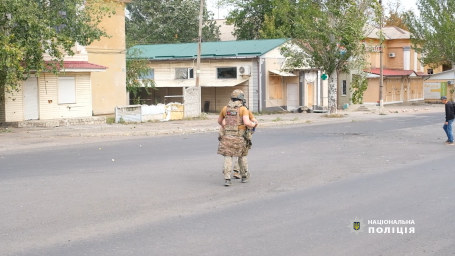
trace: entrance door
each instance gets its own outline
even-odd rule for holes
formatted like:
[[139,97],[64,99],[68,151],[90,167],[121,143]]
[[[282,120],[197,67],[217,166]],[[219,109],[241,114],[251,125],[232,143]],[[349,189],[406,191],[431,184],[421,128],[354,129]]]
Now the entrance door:
[[308,94],[306,95],[307,99],[307,107],[312,108],[314,104],[314,83],[309,83],[307,84],[308,88]]
[[36,120],[39,118],[38,105],[38,91],[37,78],[35,77],[31,77],[24,81],[23,84],[23,93],[24,115],[24,119],[27,120]]
[[297,109],[299,107],[298,90],[298,84],[287,84],[287,110]]

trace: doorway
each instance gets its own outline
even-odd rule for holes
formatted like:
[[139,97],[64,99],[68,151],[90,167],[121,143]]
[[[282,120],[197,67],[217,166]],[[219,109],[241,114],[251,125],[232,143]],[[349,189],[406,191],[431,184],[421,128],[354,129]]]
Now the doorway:
[[23,98],[24,116],[24,120],[35,120],[39,119],[39,113],[38,90],[38,82],[36,77],[29,77],[28,79],[23,82]]
[[307,99],[307,106],[308,108],[312,108],[314,104],[314,83],[309,83],[307,84],[308,88],[308,94],[306,95]]
[[287,110],[291,110],[296,109],[299,107],[299,100],[298,95],[299,97],[298,90],[298,84],[287,84]]

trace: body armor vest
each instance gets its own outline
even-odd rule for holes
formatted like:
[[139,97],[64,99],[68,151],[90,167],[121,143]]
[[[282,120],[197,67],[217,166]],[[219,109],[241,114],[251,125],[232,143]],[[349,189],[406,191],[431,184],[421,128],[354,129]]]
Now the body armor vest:
[[244,125],[243,118],[244,117],[240,117],[240,113],[239,113],[241,105],[228,104],[226,111],[226,115],[225,120],[226,123],[225,128],[226,135],[232,135],[239,136],[239,127],[240,125]]

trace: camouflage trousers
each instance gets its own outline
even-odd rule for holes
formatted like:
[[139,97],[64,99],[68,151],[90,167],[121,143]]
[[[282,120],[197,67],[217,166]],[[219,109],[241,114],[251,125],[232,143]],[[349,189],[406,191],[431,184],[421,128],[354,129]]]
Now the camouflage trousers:
[[223,172],[225,180],[226,179],[230,179],[231,175],[233,159],[234,157],[234,161],[239,165],[239,169],[235,169],[240,171],[240,176],[245,177],[247,176],[248,172],[248,167],[247,156],[239,157],[235,157],[225,156],[224,159]]

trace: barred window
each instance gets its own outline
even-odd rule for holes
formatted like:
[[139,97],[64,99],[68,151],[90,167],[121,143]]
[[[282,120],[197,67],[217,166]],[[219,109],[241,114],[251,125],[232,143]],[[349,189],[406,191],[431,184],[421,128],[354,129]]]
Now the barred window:
[[342,95],[346,95],[347,91],[347,85],[346,80],[343,80],[342,83]]

